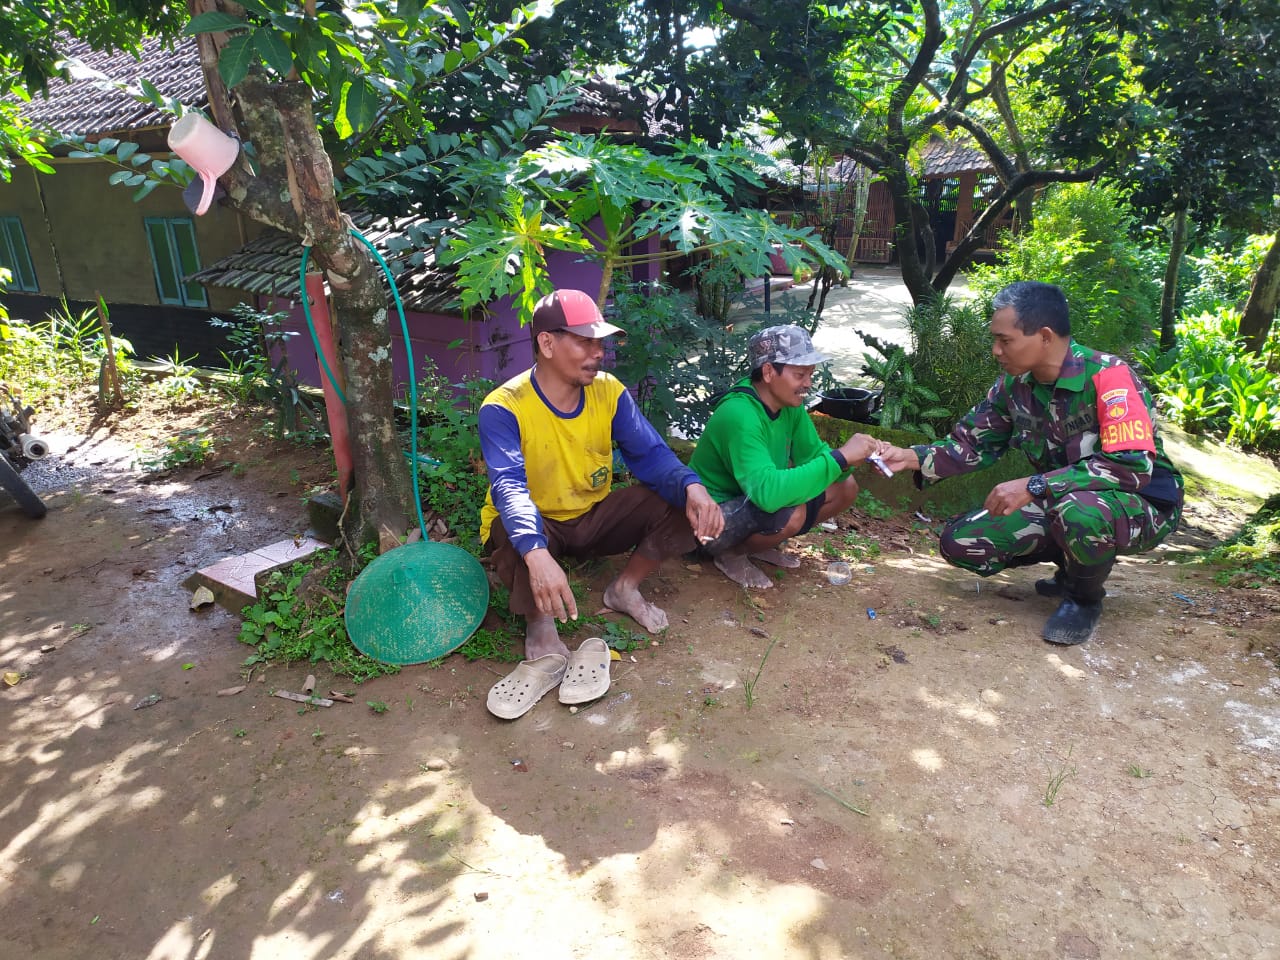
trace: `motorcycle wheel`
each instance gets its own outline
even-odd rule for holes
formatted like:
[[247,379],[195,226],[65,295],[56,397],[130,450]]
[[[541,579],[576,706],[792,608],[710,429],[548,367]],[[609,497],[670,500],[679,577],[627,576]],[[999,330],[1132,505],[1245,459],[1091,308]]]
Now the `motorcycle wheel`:
[[0,485],[16,500],[23,511],[31,518],[42,518],[47,512],[47,507],[23,479],[4,454],[0,452]]

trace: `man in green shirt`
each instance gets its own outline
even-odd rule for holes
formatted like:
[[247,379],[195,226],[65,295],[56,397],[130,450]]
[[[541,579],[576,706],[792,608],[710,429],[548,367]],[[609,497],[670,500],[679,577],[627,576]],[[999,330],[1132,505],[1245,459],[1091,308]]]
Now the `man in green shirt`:
[[788,568],[799,567],[799,560],[778,550],[782,542],[849,508],[859,488],[848,469],[887,446],[869,435],[857,433],[835,450],[821,441],[804,405],[816,365],[830,359],[815,351],[809,333],[795,325],[766,327],[752,335],[747,346],[753,370],[718,402],[689,463],[725,515],[722,535],[702,545],[724,575],[743,586],[764,589],[773,581],[751,562],[752,558]]

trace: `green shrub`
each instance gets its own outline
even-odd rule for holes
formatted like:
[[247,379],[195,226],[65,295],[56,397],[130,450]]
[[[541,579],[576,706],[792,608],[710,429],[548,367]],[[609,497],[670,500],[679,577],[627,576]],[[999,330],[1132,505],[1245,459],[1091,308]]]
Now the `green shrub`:
[[1218,312],[1224,308],[1243,309],[1256,273],[1274,239],[1274,235],[1255,235],[1228,249],[1211,250],[1201,255],[1188,256],[1185,261],[1189,276],[1179,310],[1184,316]]
[[236,403],[246,406],[261,404],[273,411],[273,432],[275,436],[313,441],[326,435],[327,429],[317,404],[301,387],[296,371],[287,366],[286,340],[294,334],[284,329],[285,313],[258,310],[247,304],[239,304],[231,310],[235,319],[210,318],[209,324],[223,332],[232,349],[222,352],[228,375],[219,382],[219,388]]
[[717,396],[748,371],[745,346],[746,335],[738,325],[728,327],[699,315],[690,297],[665,286],[635,285],[616,291],[612,318],[626,331],[626,337],[616,337],[614,375],[635,392],[639,408],[660,433],[666,434],[674,429],[687,438],[699,435]]
[[881,384],[882,404],[876,418],[880,425],[889,429],[900,429],[934,438],[949,425],[950,411],[940,404],[939,394],[929,386],[919,381],[909,355],[901,345],[885,342],[869,334],[862,334],[867,343],[877,350],[880,355],[864,354],[862,372]]
[[1240,316],[1233,308],[1222,308],[1216,312],[1184,317],[1175,325],[1175,347],[1161,353],[1154,345],[1140,348],[1134,351],[1150,387],[1159,396],[1164,415],[1190,433],[1215,434],[1244,448],[1272,448],[1280,444],[1280,377],[1267,370],[1267,358],[1278,349],[1275,331],[1261,357],[1246,351],[1238,336]]
[[[96,310],[90,307],[78,314],[73,313],[64,298],[58,309],[50,312],[41,320],[28,322],[17,319],[0,320],[0,379],[21,385],[25,401],[41,408],[51,397],[65,396],[98,378],[105,351],[105,340]],[[133,348],[127,339],[113,336],[116,365],[126,391],[137,389],[137,380],[132,362]]]
[[433,364],[429,364],[418,385],[418,405],[419,415],[418,450],[423,460],[418,471],[418,489],[422,502],[444,520],[464,548],[477,552],[482,545],[478,543],[479,517],[488,489],[488,477],[484,467],[478,428],[478,412],[483,399],[494,387],[493,381],[481,378],[455,385],[438,375]]
[[949,411],[943,418],[931,420],[939,435],[948,432],[956,419],[984,398],[1000,372],[992,357],[989,318],[984,304],[978,301],[959,301],[943,295],[907,309],[905,319],[911,338],[911,349],[907,359],[917,382],[937,395],[937,405]]
[[1143,249],[1129,238],[1134,221],[1115,187],[1096,184],[1067,184],[1050,188],[1036,204],[1033,229],[1007,238],[994,266],[974,268],[969,283],[984,308],[1000,288],[1018,280],[1037,280],[1056,284],[1063,288],[1069,302],[1073,337],[1094,349],[1123,354],[1146,337],[1157,321],[1160,295],[1160,254]]

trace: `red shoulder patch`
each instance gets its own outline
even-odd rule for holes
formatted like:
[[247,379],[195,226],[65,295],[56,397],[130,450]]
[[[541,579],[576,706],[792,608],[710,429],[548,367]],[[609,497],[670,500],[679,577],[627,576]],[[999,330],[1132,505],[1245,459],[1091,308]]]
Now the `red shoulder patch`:
[[1154,429],[1149,412],[1130,370],[1124,366],[1112,366],[1099,371],[1093,378],[1097,397],[1097,412],[1101,445],[1104,452],[1139,450],[1155,452]]

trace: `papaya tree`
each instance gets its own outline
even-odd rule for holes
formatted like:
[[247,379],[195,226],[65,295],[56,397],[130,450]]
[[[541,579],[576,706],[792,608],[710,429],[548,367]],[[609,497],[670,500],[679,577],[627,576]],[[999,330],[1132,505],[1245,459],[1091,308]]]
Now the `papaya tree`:
[[471,165],[459,173],[455,188],[470,195],[475,214],[451,239],[442,261],[457,263],[464,307],[513,294],[523,317],[530,316],[536,299],[551,289],[545,262],[547,249],[572,251],[600,262],[603,271],[596,301],[603,307],[617,272],[639,265],[710,252],[743,278],[769,273],[771,253],[778,249],[790,270],[820,264],[840,272],[845,261],[808,228],[798,229],[774,222],[765,211],[738,203],[743,190],[765,186],[757,168],[768,159],[734,144],[713,148],[699,141],[670,143],[662,155],[636,145],[619,143],[607,137],[576,135],[557,139],[505,162]]

